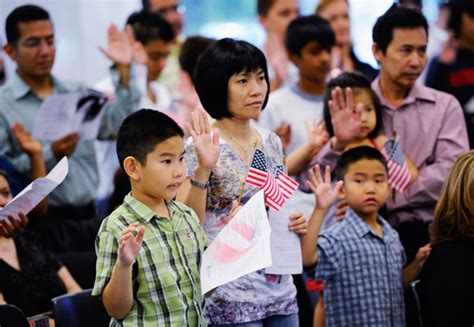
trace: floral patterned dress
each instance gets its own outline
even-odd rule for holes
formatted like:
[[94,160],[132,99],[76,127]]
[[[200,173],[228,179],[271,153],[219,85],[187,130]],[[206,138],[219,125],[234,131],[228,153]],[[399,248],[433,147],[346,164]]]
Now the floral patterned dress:
[[[241,323],[260,320],[275,315],[290,315],[298,312],[296,297],[296,291],[291,275],[271,275],[265,274],[263,269],[244,276],[234,281],[219,287],[206,299],[206,314],[210,324],[220,324]],[[233,201],[238,199],[249,167],[239,156],[224,140],[220,139],[220,154],[217,162],[211,173],[206,206],[206,217],[205,230],[210,241],[214,239],[227,223],[231,207]],[[280,140],[275,134],[263,129],[254,126],[261,137],[263,151],[272,166],[282,164],[283,156]],[[188,176],[193,176],[193,172],[197,165],[197,159],[192,139],[187,140],[185,160],[188,168]],[[259,189],[246,182],[241,202],[246,203]]]

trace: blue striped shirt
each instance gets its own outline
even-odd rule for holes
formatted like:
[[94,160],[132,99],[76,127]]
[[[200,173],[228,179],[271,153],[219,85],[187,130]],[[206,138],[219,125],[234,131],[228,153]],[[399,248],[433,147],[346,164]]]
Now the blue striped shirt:
[[366,223],[351,210],[347,211],[345,220],[321,233],[318,239],[318,261],[315,273],[315,278],[324,282],[324,295],[325,317],[327,326],[382,326],[405,326],[405,313],[402,280],[402,269],[405,262],[405,254],[397,233],[385,220],[379,217],[377,222],[381,225],[383,232],[383,237],[378,236]]

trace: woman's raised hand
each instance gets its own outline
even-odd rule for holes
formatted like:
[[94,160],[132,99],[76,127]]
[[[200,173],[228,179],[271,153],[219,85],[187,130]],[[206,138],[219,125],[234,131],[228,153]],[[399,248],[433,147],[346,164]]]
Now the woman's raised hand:
[[187,123],[190,133],[193,139],[199,164],[203,168],[212,169],[216,163],[218,158],[220,149],[219,142],[219,130],[214,128],[211,134],[209,122],[206,113],[202,108],[200,110],[192,112],[192,125]]

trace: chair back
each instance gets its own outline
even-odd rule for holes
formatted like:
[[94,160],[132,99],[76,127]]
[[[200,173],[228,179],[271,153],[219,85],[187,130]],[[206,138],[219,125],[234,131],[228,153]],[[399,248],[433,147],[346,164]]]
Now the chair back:
[[17,307],[13,305],[10,304],[0,305],[0,327],[29,327],[28,321],[24,313]]
[[92,327],[102,327],[109,326],[110,319],[100,299],[91,296],[91,289],[64,295],[52,299],[54,320],[55,318],[56,327],[79,327],[83,326]]

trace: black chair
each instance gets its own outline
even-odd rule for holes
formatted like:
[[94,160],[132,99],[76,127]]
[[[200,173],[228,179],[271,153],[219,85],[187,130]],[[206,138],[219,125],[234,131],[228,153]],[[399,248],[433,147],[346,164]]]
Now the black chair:
[[8,304],[0,305],[0,327],[29,327],[29,323],[24,313],[18,307]]
[[109,326],[110,320],[101,300],[91,296],[91,289],[60,296],[52,299],[54,320],[55,318],[56,327],[80,327],[84,326],[91,327],[104,327]]

